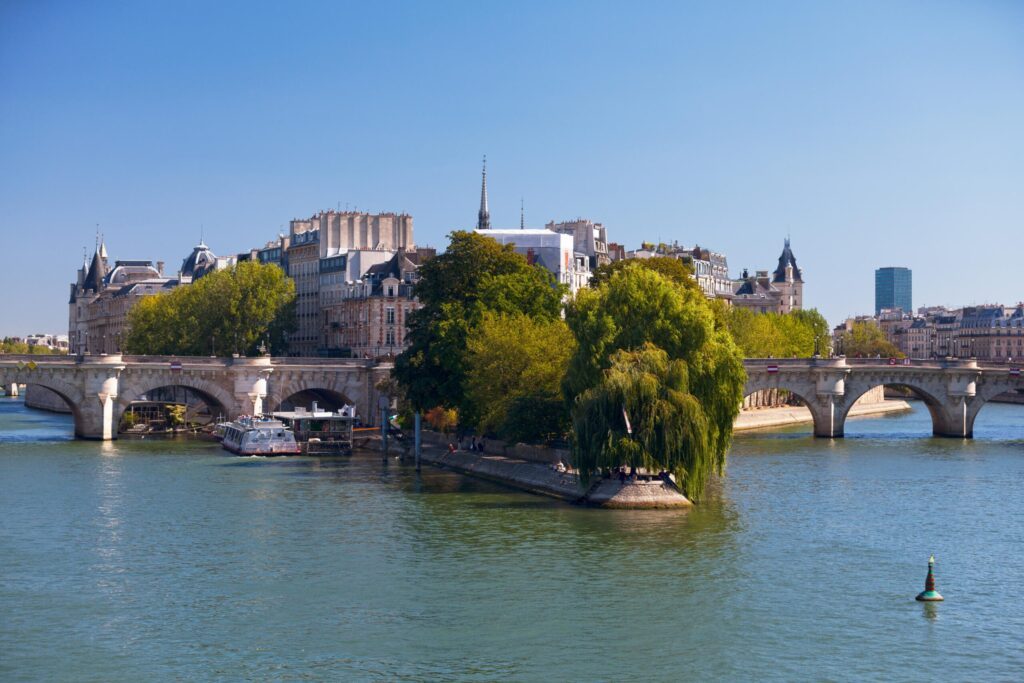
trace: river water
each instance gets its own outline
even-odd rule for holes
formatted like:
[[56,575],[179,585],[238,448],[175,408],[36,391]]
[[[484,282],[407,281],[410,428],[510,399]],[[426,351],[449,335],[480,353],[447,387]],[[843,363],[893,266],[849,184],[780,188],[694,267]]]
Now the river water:
[[[928,414],[920,404],[907,416],[849,421],[843,440],[816,440],[803,428],[737,437],[726,478],[715,485],[708,501],[689,512],[587,510],[425,467],[423,473],[368,452],[345,458],[246,459],[227,455],[215,443],[127,439],[107,444],[71,441],[69,418],[27,410],[15,399],[0,400],[0,681],[299,680],[756,680],[1017,681],[1024,676],[1024,406],[990,405],[980,414],[974,441],[931,439]],[[930,552],[936,555],[941,605],[916,604]]]

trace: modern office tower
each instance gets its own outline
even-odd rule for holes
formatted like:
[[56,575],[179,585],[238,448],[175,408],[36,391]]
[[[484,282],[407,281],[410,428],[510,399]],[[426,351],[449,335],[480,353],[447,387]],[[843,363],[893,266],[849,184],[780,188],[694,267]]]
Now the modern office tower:
[[882,309],[893,309],[900,308],[904,313],[912,314],[912,273],[909,268],[901,267],[884,267],[875,270],[875,315],[881,314]]

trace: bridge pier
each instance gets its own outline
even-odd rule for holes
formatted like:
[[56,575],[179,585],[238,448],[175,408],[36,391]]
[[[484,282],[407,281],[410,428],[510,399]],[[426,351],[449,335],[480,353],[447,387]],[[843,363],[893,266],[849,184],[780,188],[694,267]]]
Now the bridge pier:
[[264,413],[264,403],[268,393],[268,379],[273,371],[269,355],[255,358],[238,358],[232,359],[231,370],[233,377],[233,386],[236,405],[240,408],[239,413],[244,414],[256,415]]
[[942,405],[932,409],[933,425],[933,435],[941,437],[958,438],[972,438],[975,412],[968,409],[968,401],[974,398],[977,392],[977,380],[980,375],[977,360],[948,361],[942,373],[946,376],[946,399]]
[[19,397],[19,386],[17,382],[12,382],[9,386],[7,390],[7,396],[12,397]]
[[117,438],[117,425],[115,421],[117,413],[115,409],[119,388],[119,375],[126,367],[121,361],[121,355],[88,357],[80,363],[83,370],[84,399],[79,407],[76,416],[76,437],[94,440],[111,440]]

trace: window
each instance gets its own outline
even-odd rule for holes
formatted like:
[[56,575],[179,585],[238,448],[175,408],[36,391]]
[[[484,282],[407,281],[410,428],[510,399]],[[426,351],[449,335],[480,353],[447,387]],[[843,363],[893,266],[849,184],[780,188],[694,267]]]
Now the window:
[[392,306],[388,306],[386,309],[386,324],[395,324],[395,308]]
[[385,341],[386,345],[393,346],[395,343],[395,334],[393,329],[388,329],[386,332]]

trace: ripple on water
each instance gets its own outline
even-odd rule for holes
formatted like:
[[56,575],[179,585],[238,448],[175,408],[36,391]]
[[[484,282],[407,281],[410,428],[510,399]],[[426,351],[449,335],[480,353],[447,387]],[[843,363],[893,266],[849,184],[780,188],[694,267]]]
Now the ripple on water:
[[[113,445],[69,441],[68,418],[30,415],[0,406],[0,609],[0,677],[118,681],[178,679],[599,680],[1015,680],[1024,666],[1019,644],[1024,634],[1024,611],[1007,593],[1024,582],[1024,441],[1024,408],[991,406],[981,413],[974,442],[930,439],[927,414],[849,422],[847,440],[817,440],[800,431],[737,436],[725,479],[713,482],[706,502],[688,511],[604,511],[578,508],[426,467],[421,474],[369,452],[346,458],[239,459],[208,443],[125,439]],[[930,553],[936,554],[941,606],[915,603]]]

